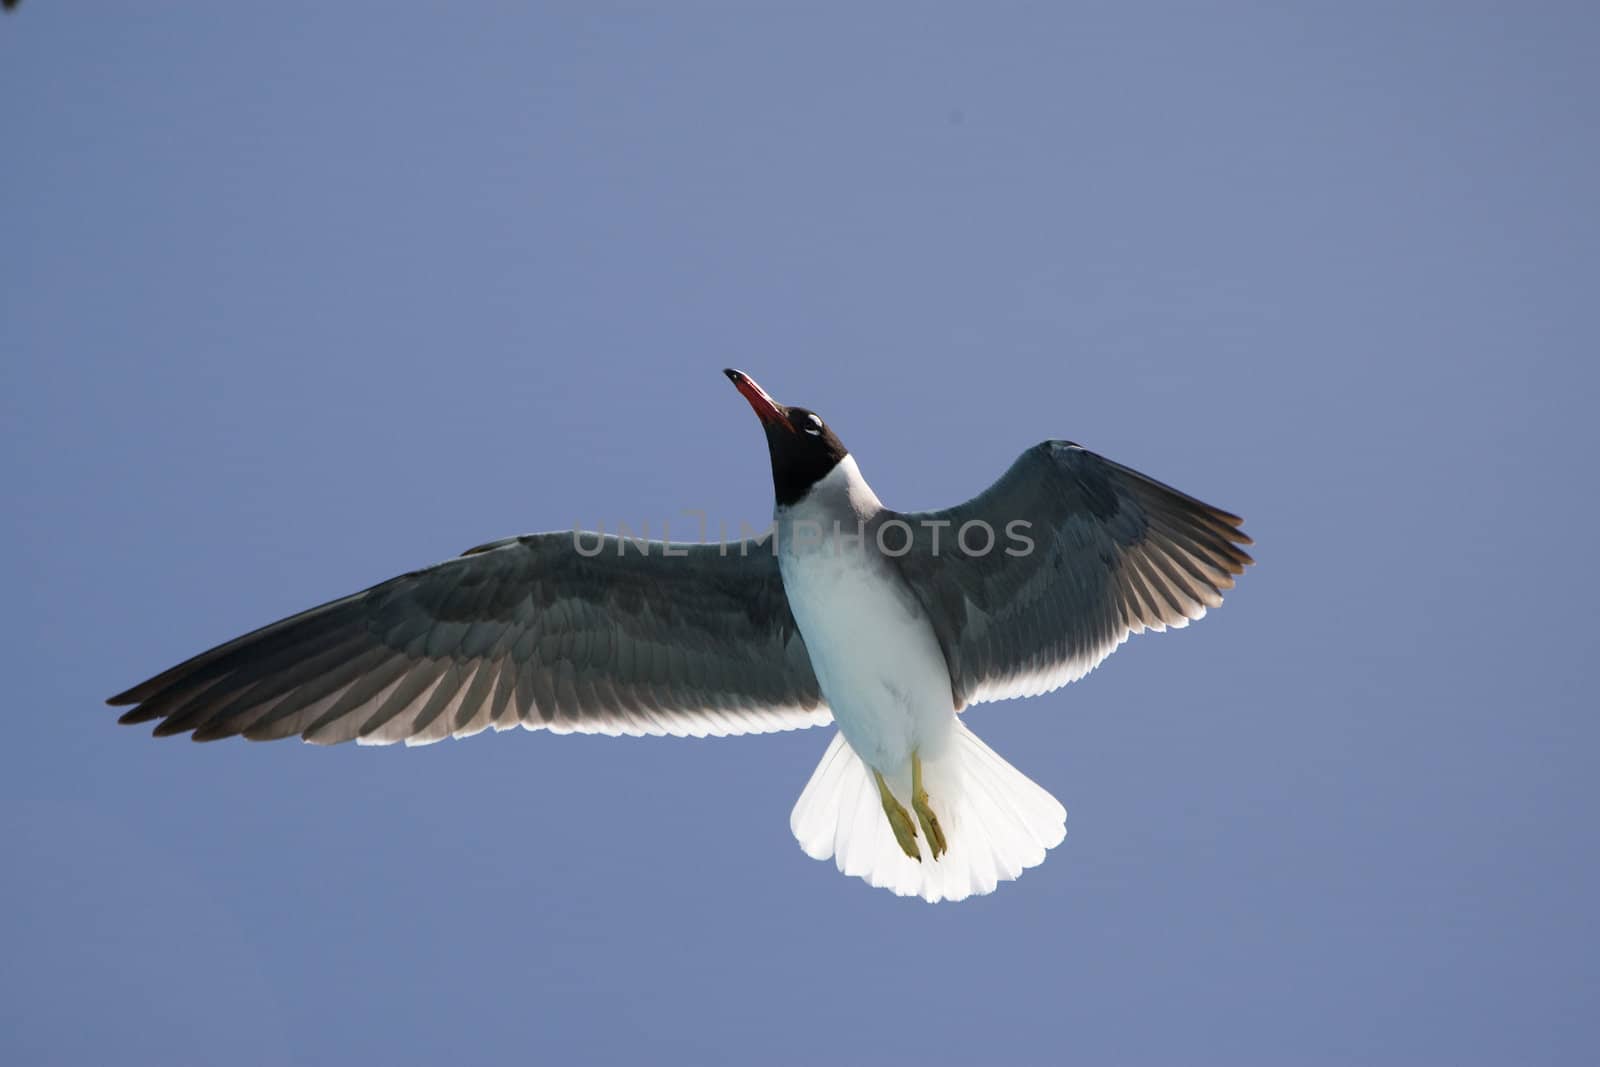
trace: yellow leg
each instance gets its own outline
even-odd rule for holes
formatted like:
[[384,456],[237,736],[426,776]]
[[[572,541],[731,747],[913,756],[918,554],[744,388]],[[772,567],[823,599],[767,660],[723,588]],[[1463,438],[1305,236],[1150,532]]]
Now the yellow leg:
[[906,855],[916,861],[921,862],[920,852],[916,843],[917,830],[906,810],[893,795],[881,773],[873,770],[883,808],[899,845]]
[[919,754],[912,752],[913,806],[935,860],[941,855],[948,851],[945,837],[936,815],[931,809],[928,796],[923,786],[922,767]]

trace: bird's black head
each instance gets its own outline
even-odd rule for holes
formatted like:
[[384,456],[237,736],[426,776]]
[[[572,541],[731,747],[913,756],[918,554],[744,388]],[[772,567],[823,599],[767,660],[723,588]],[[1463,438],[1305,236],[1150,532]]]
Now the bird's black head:
[[776,501],[779,506],[791,505],[803,498],[813,485],[827,475],[849,452],[819,416],[807,409],[777,404],[751,377],[733,369],[725,369],[725,373],[751,405],[760,419],[767,438],[772,465]]

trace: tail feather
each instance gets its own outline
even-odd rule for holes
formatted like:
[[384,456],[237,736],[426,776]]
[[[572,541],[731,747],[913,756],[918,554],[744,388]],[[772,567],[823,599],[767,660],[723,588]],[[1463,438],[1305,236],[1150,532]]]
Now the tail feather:
[[[837,733],[792,810],[791,827],[806,854],[821,861],[832,857],[840,871],[901,895],[915,895],[932,902],[985,894],[1042,862],[1047,851],[1064,839],[1066,812],[1054,797],[1001,758],[958,720],[945,754],[924,767],[930,799],[950,846],[936,862],[922,843],[923,862],[913,861],[901,851],[884,814],[872,772]],[[909,807],[908,782],[890,781],[897,796]]]

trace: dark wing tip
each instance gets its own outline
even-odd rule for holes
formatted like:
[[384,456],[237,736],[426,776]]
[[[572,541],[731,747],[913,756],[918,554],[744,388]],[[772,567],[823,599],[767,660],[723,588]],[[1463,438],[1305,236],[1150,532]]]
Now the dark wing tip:
[[[1225,537],[1236,545],[1254,545],[1254,539],[1243,531],[1242,526],[1245,520],[1241,517],[1210,505],[1201,505],[1211,513],[1209,517],[1226,526]],[[1238,552],[1247,564],[1255,562],[1245,552]]]
[[[1245,520],[1239,516],[1211,507],[1214,517],[1227,525],[1226,538],[1236,546],[1254,545],[1254,539],[1242,530],[1242,526]],[[1234,551],[1245,565],[1254,564],[1254,559],[1240,548],[1235,547]]]
[[1230,524],[1223,536],[1227,543],[1223,546],[1226,550],[1225,561],[1231,574],[1240,575],[1248,567],[1256,562],[1251,554],[1242,547],[1255,544],[1253,539],[1236,526],[1243,519],[1235,519],[1234,524]]
[[1256,540],[1243,530],[1245,524],[1242,515],[1236,515],[1232,512],[1226,512],[1213,504],[1201,504],[1205,509],[1211,511],[1211,518],[1227,526],[1227,538],[1235,544],[1256,544]]

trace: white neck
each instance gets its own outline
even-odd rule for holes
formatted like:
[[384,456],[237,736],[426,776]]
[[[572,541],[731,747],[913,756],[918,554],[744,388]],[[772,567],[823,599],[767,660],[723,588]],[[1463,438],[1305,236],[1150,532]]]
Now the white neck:
[[851,512],[862,518],[870,517],[883,509],[883,505],[861,473],[853,457],[847,454],[831,471],[811,487],[806,496],[788,510],[804,515],[836,515]]

